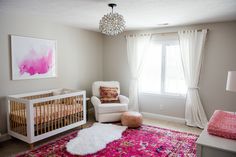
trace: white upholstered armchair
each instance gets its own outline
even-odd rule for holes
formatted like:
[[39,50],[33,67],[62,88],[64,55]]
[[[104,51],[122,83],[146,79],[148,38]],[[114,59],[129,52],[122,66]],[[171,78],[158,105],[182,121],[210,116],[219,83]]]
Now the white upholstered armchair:
[[[120,95],[120,86],[119,82],[115,81],[96,81],[98,82],[94,82],[92,86],[92,91],[93,97],[92,95],[91,101],[94,106],[95,111],[95,115],[96,121],[101,122],[110,122],[119,121],[121,118],[121,114],[126,111],[128,111],[128,106],[129,100],[126,96]],[[100,92],[99,90],[101,86],[106,87],[117,87],[118,89],[118,95],[120,103],[110,103],[102,104],[99,98],[100,98]]]

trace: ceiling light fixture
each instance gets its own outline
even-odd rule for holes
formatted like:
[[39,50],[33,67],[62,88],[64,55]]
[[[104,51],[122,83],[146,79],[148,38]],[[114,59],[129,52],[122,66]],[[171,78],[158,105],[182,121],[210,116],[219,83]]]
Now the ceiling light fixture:
[[99,26],[99,30],[102,31],[100,32],[109,36],[113,36],[118,34],[124,31],[125,27],[125,21],[122,15],[121,15],[117,13],[113,13],[113,7],[116,7],[117,5],[113,3],[111,3],[107,5],[112,8],[112,12],[105,15],[104,15],[100,21]]

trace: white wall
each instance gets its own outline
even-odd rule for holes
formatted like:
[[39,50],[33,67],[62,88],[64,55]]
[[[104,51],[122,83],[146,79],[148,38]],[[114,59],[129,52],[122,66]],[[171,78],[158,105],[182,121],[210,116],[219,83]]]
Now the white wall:
[[[214,110],[219,109],[232,111],[236,111],[236,93],[225,92],[225,88],[227,75],[227,70],[236,70],[236,22],[217,23],[190,26],[163,28],[139,31],[127,31],[120,35],[113,37],[104,37],[104,52],[103,56],[104,60],[103,65],[103,74],[104,80],[118,80],[121,84],[121,92],[126,95],[128,95],[130,74],[128,64],[126,52],[126,42],[125,35],[139,33],[155,33],[176,32],[181,29],[190,28],[198,29],[203,28],[208,28],[209,30],[206,42],[204,56],[204,63],[201,72],[199,87],[200,87],[200,94],[204,108],[209,119],[214,111]],[[177,117],[184,118],[185,108],[185,99],[181,98],[178,99],[174,98],[165,97],[158,95],[141,95],[140,98],[141,111],[160,114]],[[160,110],[161,104],[163,108]]]
[[[0,17],[0,133],[6,133],[6,95],[12,94],[43,90],[47,89],[65,87],[75,89],[85,89],[90,95],[91,89],[91,84],[96,80],[102,80],[103,78],[102,62],[103,50],[103,36],[99,33],[84,30],[46,21],[45,20],[33,17],[29,17],[17,16],[5,14],[1,14]],[[58,57],[58,77],[56,78],[29,80],[12,81],[11,78],[10,43],[10,34],[16,35],[50,39],[57,39]]]

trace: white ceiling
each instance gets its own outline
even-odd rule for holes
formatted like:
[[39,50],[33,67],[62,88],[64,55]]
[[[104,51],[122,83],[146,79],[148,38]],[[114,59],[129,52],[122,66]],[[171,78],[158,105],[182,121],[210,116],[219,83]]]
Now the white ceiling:
[[98,24],[101,17],[112,10],[106,5],[111,2],[115,2],[119,5],[113,10],[123,15],[126,21],[127,30],[147,28],[163,27],[157,24],[167,23],[171,26],[194,24],[216,22],[236,20],[236,0],[112,0],[114,1],[108,0],[0,0],[0,12],[12,13],[43,17],[53,21],[91,30],[98,30]]

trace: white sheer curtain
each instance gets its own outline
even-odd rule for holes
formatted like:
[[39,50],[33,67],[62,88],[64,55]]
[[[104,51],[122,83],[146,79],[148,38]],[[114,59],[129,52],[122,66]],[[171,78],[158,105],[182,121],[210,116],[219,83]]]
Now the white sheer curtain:
[[196,126],[202,128],[207,124],[207,119],[199,96],[198,89],[198,84],[200,72],[203,56],[203,49],[204,47],[207,30],[203,30],[199,31],[195,30],[183,30],[185,31],[180,31],[178,32],[180,43],[180,48],[183,66],[186,83],[188,87],[187,97],[186,99],[185,118],[187,125],[192,126]]
[[138,111],[139,113],[138,94],[138,80],[141,72],[143,61],[144,55],[149,43],[151,36],[150,34],[146,34],[144,35],[138,35],[126,36],[127,42],[127,50],[128,62],[131,74],[131,77],[129,89],[129,101],[130,99],[129,108],[131,110]]

